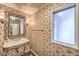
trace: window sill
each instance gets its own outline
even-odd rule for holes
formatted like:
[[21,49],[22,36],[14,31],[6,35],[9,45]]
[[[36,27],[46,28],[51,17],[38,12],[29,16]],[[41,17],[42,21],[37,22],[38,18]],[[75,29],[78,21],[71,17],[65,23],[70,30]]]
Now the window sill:
[[75,46],[64,43],[55,41],[54,39],[52,42],[53,43],[54,43],[58,45],[59,45],[72,49],[79,50],[79,49],[76,44],[76,46]]

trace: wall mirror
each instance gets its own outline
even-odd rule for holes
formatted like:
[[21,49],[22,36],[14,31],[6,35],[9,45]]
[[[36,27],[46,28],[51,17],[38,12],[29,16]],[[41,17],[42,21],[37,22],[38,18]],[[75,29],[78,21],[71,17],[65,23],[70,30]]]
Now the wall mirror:
[[26,34],[25,30],[26,32],[25,27],[25,21],[23,20],[25,20],[22,16],[18,16],[14,14],[9,13],[7,14],[8,18],[8,22],[9,20],[8,25],[8,37],[19,36],[24,36]]

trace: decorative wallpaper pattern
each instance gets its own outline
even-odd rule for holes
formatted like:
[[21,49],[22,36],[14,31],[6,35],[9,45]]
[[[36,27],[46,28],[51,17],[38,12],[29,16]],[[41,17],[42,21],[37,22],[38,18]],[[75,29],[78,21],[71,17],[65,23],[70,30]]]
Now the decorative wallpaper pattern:
[[2,48],[4,40],[4,25],[0,23],[0,55],[3,55],[3,48]]
[[[15,56],[24,54],[25,52],[29,52],[30,50],[30,45],[27,45],[30,43],[22,45],[19,47],[8,50],[9,49],[5,50],[7,49],[3,49],[3,43],[6,42],[4,41],[8,39],[7,34],[7,25],[8,27],[7,23],[6,25],[0,23],[0,55],[6,56],[4,55],[11,56]],[[6,6],[2,5],[0,5],[0,9],[4,11],[5,14],[6,10],[8,12],[16,14],[16,15],[20,15],[24,17],[28,17],[27,18],[31,16],[20,11]],[[5,15],[5,19],[8,20],[6,16]],[[26,19],[25,18],[25,20],[26,20]],[[28,37],[28,36],[27,35],[27,37]]]
[[[37,12],[36,12],[30,20],[31,23],[31,21],[35,22],[31,25],[28,25],[27,28],[27,38],[31,40],[30,41],[31,49],[35,52],[40,56],[69,56],[76,55],[77,56],[78,55],[79,57],[79,50],[74,49],[60,45],[56,44],[51,41],[51,12],[60,7],[64,5],[67,5],[65,4],[49,4],[47,5],[42,8]],[[28,45],[26,45],[26,44],[21,46],[16,49],[12,49],[7,52],[1,47],[3,44],[4,40],[4,33],[2,37],[0,34],[0,38],[3,38],[3,39],[0,39],[0,45],[1,49],[0,47],[0,55],[7,55],[5,54],[9,55],[13,55],[11,56],[17,55],[15,56],[19,55],[19,53],[23,52],[25,50],[26,53],[28,48],[29,49]],[[26,15],[26,14],[14,9],[4,6],[0,5],[0,8],[4,10],[4,11],[7,10],[7,11],[15,13],[19,15]],[[1,24],[0,24],[2,27],[0,27],[0,33],[3,33],[4,32],[3,27],[5,27]],[[16,52],[19,51],[18,53]],[[5,29],[6,31],[6,28]]]
[[62,6],[67,5],[65,4],[49,4],[47,5],[42,8],[37,12],[33,15],[34,18],[30,20],[35,22],[36,23],[32,26],[30,26],[30,31],[31,35],[30,33],[31,37],[30,39],[31,43],[31,49],[39,55],[42,56],[70,56],[77,55],[75,56],[79,55],[79,50],[74,49],[64,46],[56,44],[51,41],[51,20],[52,16],[51,18],[51,12]]

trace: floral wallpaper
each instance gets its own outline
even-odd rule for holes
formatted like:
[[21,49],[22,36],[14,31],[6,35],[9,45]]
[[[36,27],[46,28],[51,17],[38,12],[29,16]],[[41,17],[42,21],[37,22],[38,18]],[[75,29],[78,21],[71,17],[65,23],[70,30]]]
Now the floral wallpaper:
[[[26,43],[21,45],[14,48],[14,47],[4,49],[6,48],[3,48],[3,46],[4,42],[8,39],[7,34],[8,31],[7,30],[8,26],[7,28],[8,24],[1,24],[0,22],[0,56],[16,56],[23,55],[25,53],[30,51],[30,47],[29,43]],[[20,15],[26,18],[26,17],[29,18],[31,16],[27,14],[18,10],[12,8],[2,5],[0,5],[0,10],[4,10],[3,11],[5,14],[5,20],[9,20],[8,19],[5,12],[8,12],[13,13],[17,15]],[[25,18],[25,20],[26,20],[26,19]],[[28,33],[28,32],[27,31],[27,33]],[[28,37],[28,36],[27,35],[27,37]]]
[[[79,56],[79,50],[78,50],[71,48],[61,45],[54,43],[51,41],[51,21],[52,15],[51,17],[51,12],[62,6],[66,5],[67,4],[63,4],[59,3],[61,4],[55,3],[51,3],[53,4],[47,4],[47,5],[43,7],[38,11],[34,14],[31,16],[33,17],[29,16],[30,21],[29,19],[30,22],[27,26],[26,24],[27,29],[26,27],[27,32],[26,33],[26,37],[30,40],[30,44],[31,47],[28,46],[30,45],[27,44],[22,45],[15,49],[11,49],[7,52],[6,53],[5,49],[2,48],[3,44],[4,40],[5,42],[4,36],[6,36],[4,33],[3,35],[4,31],[4,25],[2,24],[0,24],[0,39],[1,37],[0,42],[0,48],[1,46],[0,51],[0,55],[6,55],[10,56],[8,55],[15,56],[21,55],[21,53],[23,53],[28,52],[26,51],[30,48],[35,52],[40,56],[73,56],[74,55]],[[7,11],[15,13],[19,15],[19,14],[22,15],[28,15],[24,13],[14,9],[1,5],[0,4],[0,8],[4,10],[8,10]],[[6,29],[5,27],[5,30],[7,33]]]
[[3,48],[4,36],[4,25],[0,23],[0,55],[3,55],[3,49],[2,46]]
[[58,8],[62,7],[63,6],[67,4],[63,4],[61,3],[59,4],[55,3],[51,3],[53,4],[49,4],[43,7],[33,15],[34,18],[30,20],[35,22],[36,23],[31,26],[30,26],[29,30],[30,28],[31,38],[30,37],[31,45],[31,49],[35,52],[40,56],[70,56],[77,55],[75,56],[79,55],[79,50],[74,49],[61,45],[57,44],[52,42],[51,37],[51,17],[52,19],[51,13]]

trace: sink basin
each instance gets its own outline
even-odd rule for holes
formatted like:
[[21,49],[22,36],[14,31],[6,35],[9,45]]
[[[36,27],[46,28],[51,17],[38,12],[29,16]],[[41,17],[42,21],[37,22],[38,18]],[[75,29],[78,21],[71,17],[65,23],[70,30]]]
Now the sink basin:
[[9,40],[4,42],[3,48],[7,48],[19,45],[25,43],[29,42],[29,40],[25,38],[20,38],[19,40],[15,39],[17,40]]

